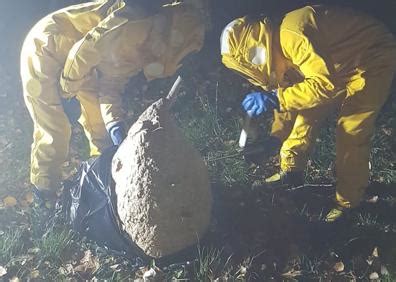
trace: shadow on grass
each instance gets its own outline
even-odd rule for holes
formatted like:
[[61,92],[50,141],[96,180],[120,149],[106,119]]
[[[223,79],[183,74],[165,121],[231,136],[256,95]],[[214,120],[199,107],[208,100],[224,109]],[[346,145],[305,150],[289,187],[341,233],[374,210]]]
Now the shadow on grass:
[[[372,184],[367,191],[367,200],[360,207],[350,212],[341,220],[332,224],[325,223],[323,219],[328,210],[332,207],[334,191],[334,187],[310,186],[291,191],[259,189],[251,190],[246,188],[232,189],[215,188],[215,200],[214,221],[208,241],[216,247],[222,249],[225,257],[232,256],[234,265],[241,264],[248,257],[254,257],[254,261],[250,266],[250,278],[283,279],[288,275],[308,279],[330,278],[335,279],[348,279],[353,278],[362,279],[372,272],[381,272],[387,264],[390,272],[396,270],[391,268],[396,262],[396,213],[395,198],[396,194],[391,185]],[[342,269],[335,269],[335,264],[342,262]]]

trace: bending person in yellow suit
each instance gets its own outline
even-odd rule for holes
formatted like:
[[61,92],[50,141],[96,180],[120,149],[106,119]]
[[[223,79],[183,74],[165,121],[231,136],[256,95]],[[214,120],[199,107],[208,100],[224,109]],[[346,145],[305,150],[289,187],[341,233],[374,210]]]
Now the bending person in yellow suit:
[[[280,23],[271,22],[270,18],[252,19],[247,17],[236,19],[226,26],[221,37],[221,50],[222,60],[225,66],[241,74],[264,91],[248,94],[241,104],[249,116],[257,116],[263,112],[275,110],[275,117],[272,129],[272,136],[278,138],[282,145],[280,151],[281,164],[280,172],[265,180],[269,185],[303,183],[303,175],[308,155],[311,150],[321,122],[331,111],[338,110],[336,157],[337,186],[336,191],[336,207],[327,214],[326,221],[331,222],[336,220],[348,209],[359,205],[369,180],[369,164],[370,138],[372,137],[376,118],[388,96],[396,65],[396,41],[383,24],[367,15],[347,9],[318,6],[306,6],[285,15]],[[286,78],[288,72],[299,73],[294,82]]]
[[[121,95],[129,78],[143,71],[148,80],[170,76],[176,72],[183,57],[192,52],[199,51],[203,44],[204,30],[203,4],[199,1],[190,0],[148,9],[152,2],[128,0],[102,0],[66,7],[45,17],[34,26],[26,38],[21,52],[21,73],[25,102],[34,123],[33,141],[31,155],[31,173],[30,178],[36,194],[45,199],[54,200],[62,177],[62,165],[67,158],[71,133],[71,122],[79,120],[83,127],[90,144],[91,155],[97,155],[105,148],[113,144],[119,145],[125,136],[124,120],[125,114],[122,108]],[[80,103],[81,113],[77,110]]]

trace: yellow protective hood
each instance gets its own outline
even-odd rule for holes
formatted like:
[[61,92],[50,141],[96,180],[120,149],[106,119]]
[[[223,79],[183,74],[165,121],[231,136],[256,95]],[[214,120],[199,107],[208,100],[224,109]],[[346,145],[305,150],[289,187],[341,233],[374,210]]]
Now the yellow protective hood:
[[269,90],[277,87],[275,75],[272,70],[272,33],[270,19],[266,18],[250,23],[246,17],[242,17],[235,20],[228,24],[224,29],[220,38],[222,61],[225,66],[236,71],[246,77],[249,81],[255,85],[263,88]]
[[148,80],[166,77],[173,75],[181,65],[180,64],[181,60],[187,55],[193,52],[197,52],[202,48],[204,40],[205,26],[201,11],[190,5],[180,4],[176,5],[169,5],[162,8],[162,12],[153,19],[153,28],[148,40],[147,44],[151,51],[154,60],[144,67],[144,74]]

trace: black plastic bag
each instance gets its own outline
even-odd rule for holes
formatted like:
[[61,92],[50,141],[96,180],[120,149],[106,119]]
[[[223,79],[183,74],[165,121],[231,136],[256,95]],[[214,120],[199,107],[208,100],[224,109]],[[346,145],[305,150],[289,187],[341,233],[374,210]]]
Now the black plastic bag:
[[116,206],[116,199],[114,191],[114,182],[111,176],[111,164],[112,158],[118,147],[114,146],[106,150],[98,157],[94,157],[82,163],[77,173],[70,179],[64,182],[63,189],[62,211],[66,219],[71,225],[73,229],[83,236],[94,241],[99,245],[107,247],[111,251],[119,255],[122,255],[130,259],[137,259],[144,263],[149,259],[143,252],[129,237],[126,233],[121,230]]

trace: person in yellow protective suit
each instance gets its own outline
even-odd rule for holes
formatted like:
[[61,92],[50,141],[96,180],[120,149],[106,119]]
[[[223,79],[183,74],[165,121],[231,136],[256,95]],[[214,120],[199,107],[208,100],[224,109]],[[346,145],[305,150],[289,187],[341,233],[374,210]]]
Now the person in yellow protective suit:
[[[265,91],[247,94],[242,104],[248,115],[256,116],[266,111],[274,111],[275,116],[271,134],[281,141],[280,157],[281,161],[280,172],[265,180],[269,184],[303,184],[303,172],[322,120],[334,110],[339,111],[336,133],[336,172],[337,176],[336,197],[336,207],[327,214],[326,221],[333,222],[343,215],[345,210],[358,206],[368,184],[370,140],[373,134],[376,118],[388,96],[396,65],[396,41],[383,24],[367,15],[356,11],[342,8],[318,6],[307,6],[287,13],[279,23],[271,22],[270,18],[264,18],[251,20],[247,17],[236,19],[226,26],[221,37],[221,49],[222,61],[225,66],[241,74]],[[298,74],[293,81],[286,77],[289,72]]]
[[[125,114],[121,106],[121,95],[129,78],[143,71],[148,80],[174,75],[183,57],[192,52],[200,50],[204,37],[204,26],[202,1],[188,0],[167,5],[161,5],[155,10],[146,8],[145,1],[121,0],[103,0],[66,7],[45,17],[36,24],[29,33],[24,42],[21,55],[21,73],[25,102],[34,123],[33,141],[31,155],[31,173],[30,178],[36,194],[45,199],[53,200],[56,196],[55,192],[62,179],[62,165],[67,158],[71,133],[71,123],[79,119],[89,140],[91,155],[98,155],[106,147],[120,144],[125,135],[124,120]],[[81,112],[75,109],[81,103]]]

